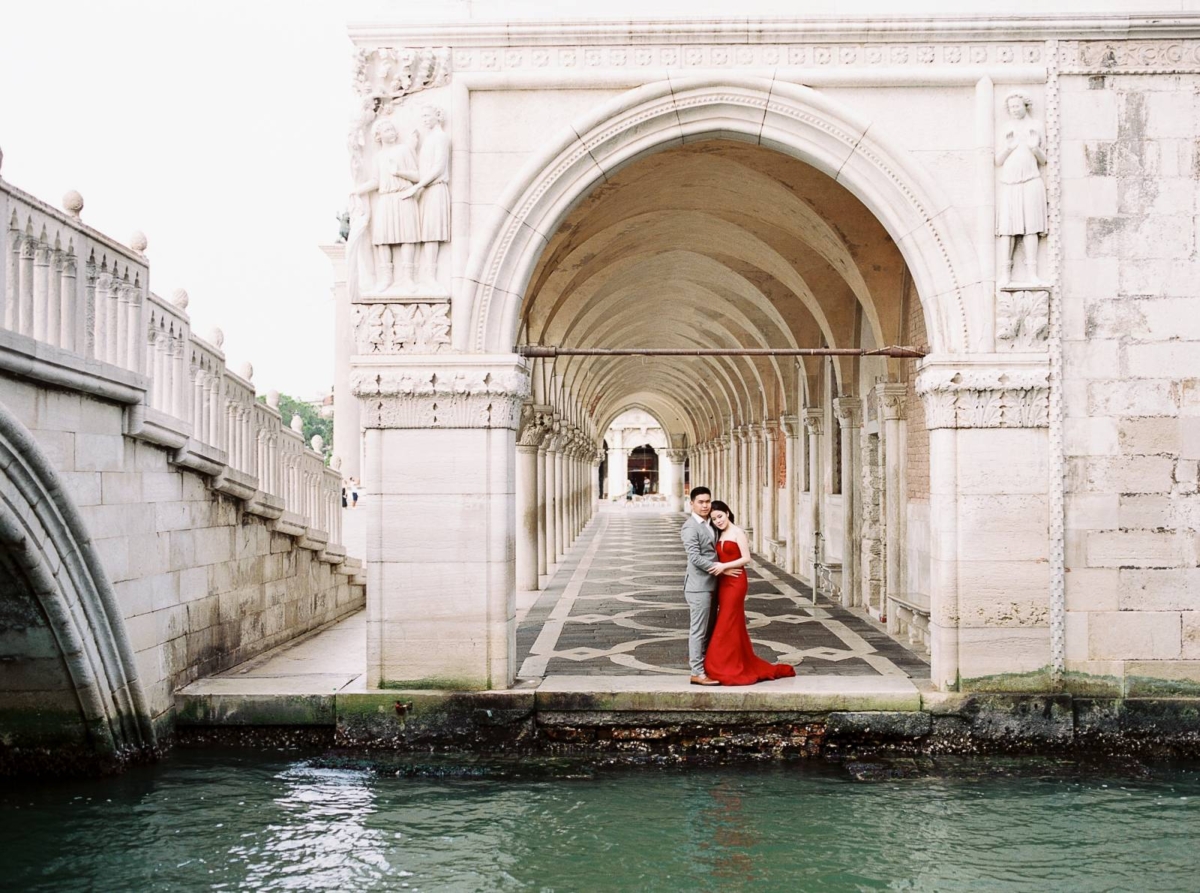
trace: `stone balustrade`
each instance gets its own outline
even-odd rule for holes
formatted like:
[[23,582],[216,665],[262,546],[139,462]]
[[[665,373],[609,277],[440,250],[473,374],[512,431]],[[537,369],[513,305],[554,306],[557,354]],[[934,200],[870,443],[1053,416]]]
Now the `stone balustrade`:
[[220,329],[201,337],[191,329],[186,292],[177,290],[170,301],[150,292],[146,237],[136,232],[127,247],[81,223],[83,199],[69,192],[60,211],[0,180],[0,217],[4,222],[4,265],[0,288],[0,317],[5,331],[17,337],[3,339],[4,371],[114,399],[129,406],[128,434],[174,451],[173,462],[212,477],[212,488],[244,501],[247,508],[335,563],[342,561],[340,499],[342,480],[339,472],[325,467],[322,453],[309,447],[280,417],[277,393],[265,405],[257,400],[249,363],[235,371],[227,368]]

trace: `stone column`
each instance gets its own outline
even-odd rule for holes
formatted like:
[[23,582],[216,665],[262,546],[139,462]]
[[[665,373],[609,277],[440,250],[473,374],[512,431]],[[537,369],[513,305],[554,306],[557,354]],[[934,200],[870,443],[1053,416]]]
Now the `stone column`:
[[804,422],[808,435],[808,447],[810,494],[810,515],[812,534],[812,541],[806,545],[808,558],[811,563],[811,581],[815,591],[817,584],[817,564],[822,561],[821,534],[821,508],[824,491],[821,460],[822,454],[820,439],[823,432],[824,412],[819,408],[809,408],[804,411]]
[[1003,362],[931,356],[924,361],[916,383],[930,437],[930,638],[932,682],[941,689],[1050,691],[1052,657],[1049,612],[1053,591],[1048,562],[1054,521],[1049,510],[1049,369],[1045,354],[1008,355]]
[[516,586],[518,591],[529,591],[538,589],[539,565],[539,450],[547,432],[543,419],[533,407],[527,406],[522,418],[522,430],[518,433],[516,467],[517,533],[515,557],[516,561]]
[[610,445],[607,452],[609,488],[609,500],[623,502],[627,491],[626,482],[628,475],[628,451],[620,445]]
[[764,550],[765,534],[762,523],[762,510],[763,470],[762,466],[763,448],[762,430],[760,425],[752,424],[747,426],[748,458],[749,471],[747,485],[749,497],[744,521],[752,527],[751,549],[760,553]]
[[554,459],[555,499],[554,511],[555,521],[554,553],[556,564],[560,563],[566,551],[568,543],[568,533],[566,527],[566,504],[568,496],[564,471],[564,452],[570,433],[568,429],[558,439],[553,450]]
[[600,489],[599,470],[602,460],[599,449],[597,448],[590,463],[591,471],[590,493],[591,497],[591,502],[588,508],[587,515],[589,522],[598,509],[600,502]]
[[745,517],[745,490],[748,484],[745,462],[745,442],[742,428],[739,426],[732,429],[730,434],[733,479],[728,495],[732,501],[730,503],[737,517]]
[[526,361],[514,355],[481,355],[356,357],[350,380],[367,430],[365,475],[376,486],[364,509],[367,513],[367,674],[369,687],[471,689],[503,688],[511,685],[515,671],[515,621],[513,527],[515,520],[515,439],[520,407],[530,391]]
[[545,537],[546,573],[553,574],[557,564],[557,504],[559,496],[555,470],[559,444],[561,440],[560,423],[555,419],[550,426],[550,433],[546,442],[545,465],[546,493],[544,525],[545,529]]
[[901,383],[884,382],[876,385],[876,395],[883,423],[884,479],[884,535],[886,600],[883,607],[888,619],[889,632],[898,632],[891,600],[905,591],[903,569],[904,563],[906,507],[904,473],[906,449],[905,409],[907,386]]
[[547,439],[550,434],[550,428],[546,427],[542,435],[541,442],[538,446],[538,577],[545,575],[548,562],[546,555],[547,507],[546,476],[547,457],[546,449],[548,445]]
[[354,348],[352,325],[352,308],[346,282],[345,243],[320,246],[331,262],[333,269],[334,327],[334,375],[333,388],[334,410],[333,454],[342,458],[341,471],[344,477],[354,477],[364,481],[370,487],[375,486],[374,482],[364,479],[362,474],[361,459],[363,451],[359,401],[350,388],[351,358]]
[[799,559],[801,552],[799,540],[799,497],[801,490],[802,480],[799,465],[801,451],[799,447],[800,429],[799,419],[795,416],[786,415],[781,417],[780,421],[785,437],[786,497],[787,502],[786,561],[788,572],[794,574],[799,573]]
[[839,397],[834,400],[834,411],[841,430],[841,445],[843,520],[841,603],[848,608],[856,603],[859,594],[858,545],[860,541],[859,516],[857,503],[859,474],[858,460],[860,456],[859,436],[862,422],[862,401],[853,397]]
[[728,468],[728,438],[723,435],[715,439],[715,447],[716,479],[720,491],[725,498],[731,493],[732,489]]
[[763,424],[763,440],[765,463],[765,484],[764,503],[761,513],[763,520],[764,533],[762,543],[765,549],[767,539],[775,540],[778,532],[778,492],[776,471],[777,465],[777,450],[776,433],[779,429],[779,422],[775,420],[766,420]]

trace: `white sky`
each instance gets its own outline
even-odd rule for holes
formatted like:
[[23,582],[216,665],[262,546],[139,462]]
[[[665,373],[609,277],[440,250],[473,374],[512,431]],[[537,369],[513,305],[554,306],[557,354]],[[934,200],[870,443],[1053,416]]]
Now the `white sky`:
[[[192,324],[201,335],[219,325],[230,365],[250,360],[260,394],[272,388],[306,399],[326,390],[333,381],[331,267],[317,245],[334,241],[348,186],[344,136],[351,95],[347,23],[370,20],[641,17],[724,15],[751,16],[897,12],[898,0],[354,0],[157,0],[3,0],[0,4],[0,148],[4,150],[3,178],[55,206],[69,188],[84,194],[84,221],[124,243],[138,228],[148,235],[152,290],[167,298],[179,286],[189,291]],[[904,13],[1061,12],[1195,9],[1198,0],[905,0]]]

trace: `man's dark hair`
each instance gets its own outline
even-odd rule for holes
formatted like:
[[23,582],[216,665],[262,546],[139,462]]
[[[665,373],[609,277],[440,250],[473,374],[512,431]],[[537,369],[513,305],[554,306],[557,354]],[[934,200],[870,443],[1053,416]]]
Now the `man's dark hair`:
[[702,486],[693,487],[690,493],[689,500],[693,501],[700,495],[712,495],[709,488]]

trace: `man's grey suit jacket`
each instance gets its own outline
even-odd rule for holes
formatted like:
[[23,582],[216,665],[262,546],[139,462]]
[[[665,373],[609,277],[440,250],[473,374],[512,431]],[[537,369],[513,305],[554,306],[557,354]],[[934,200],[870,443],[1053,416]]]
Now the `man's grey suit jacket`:
[[684,588],[685,592],[712,592],[716,590],[718,582],[717,576],[707,572],[717,561],[715,546],[715,536],[710,525],[698,523],[693,515],[689,515],[681,530],[681,537],[687,553],[688,561]]

